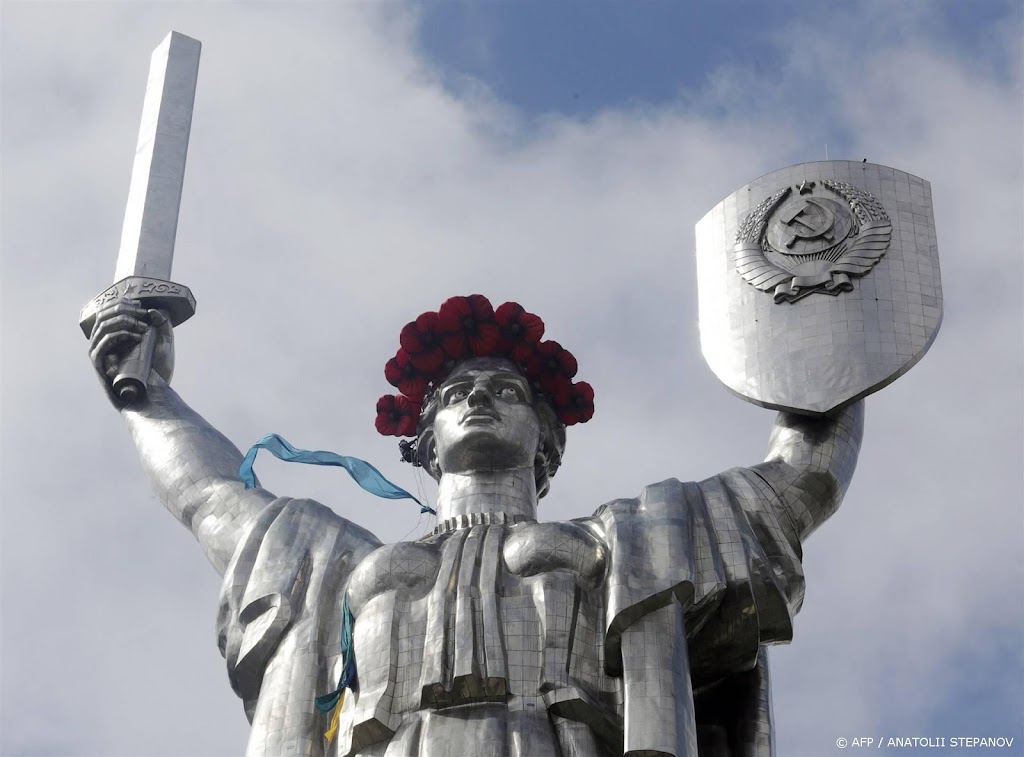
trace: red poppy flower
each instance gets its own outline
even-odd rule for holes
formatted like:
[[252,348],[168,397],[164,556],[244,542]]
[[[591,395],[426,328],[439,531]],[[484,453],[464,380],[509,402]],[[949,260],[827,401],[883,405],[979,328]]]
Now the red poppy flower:
[[544,322],[517,303],[505,302],[495,312],[486,296],[476,295],[450,298],[435,312],[424,313],[403,328],[400,338],[401,348],[385,367],[386,379],[401,392],[401,396],[386,395],[378,401],[376,427],[384,435],[415,436],[421,403],[429,387],[439,384],[463,359],[495,355],[510,359],[520,366],[532,385],[549,398],[560,422],[571,425],[588,421],[594,414],[593,389],[585,382],[572,383],[578,369],[576,358],[556,341],[541,341],[544,331]]
[[377,414],[375,424],[378,431],[383,435],[406,436],[415,436],[419,409],[414,403],[404,396],[384,395],[378,401],[376,406]]
[[427,312],[422,314],[414,321],[406,325],[402,330],[400,336],[401,347],[407,352],[410,361],[417,369],[425,374],[439,371],[446,357],[441,345],[441,332],[438,314],[434,312]]
[[567,426],[589,421],[593,417],[594,411],[594,391],[590,384],[582,381],[571,384],[565,400],[559,403],[557,414],[560,420]]
[[389,383],[399,389],[401,393],[413,401],[418,402],[422,400],[427,390],[427,380],[410,361],[408,353],[403,349],[399,349],[395,357],[388,361],[385,367],[385,376]]
[[496,352],[517,362],[523,362],[527,360],[544,333],[544,324],[540,317],[528,312],[516,302],[506,302],[497,308],[494,315],[501,335]]
[[453,297],[443,303],[438,312],[444,351],[451,358],[457,360],[467,357],[474,357],[492,355],[497,348],[500,334],[491,304],[486,297],[478,294],[465,297]]
[[569,402],[569,398],[572,385],[572,381],[568,379],[563,379],[562,381],[552,384],[550,389],[542,390],[552,404],[556,411]]
[[543,389],[551,393],[556,392],[565,381],[574,377],[578,369],[578,364],[573,354],[562,348],[558,342],[548,340],[538,344],[527,360],[527,371],[530,379],[539,382]]

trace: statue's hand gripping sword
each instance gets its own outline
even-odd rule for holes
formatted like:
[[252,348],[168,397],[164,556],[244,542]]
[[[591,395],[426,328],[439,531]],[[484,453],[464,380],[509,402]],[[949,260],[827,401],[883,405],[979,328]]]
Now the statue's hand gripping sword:
[[[115,283],[92,300],[81,312],[80,325],[87,338],[91,336],[98,311],[119,299],[132,299],[145,308],[161,310],[175,327],[195,314],[195,301],[188,288],[170,281],[171,270],[197,79],[201,45],[199,41],[173,31],[153,51],[115,275]],[[114,392],[128,404],[144,400],[156,341],[156,331],[151,327],[122,366],[113,383]]]

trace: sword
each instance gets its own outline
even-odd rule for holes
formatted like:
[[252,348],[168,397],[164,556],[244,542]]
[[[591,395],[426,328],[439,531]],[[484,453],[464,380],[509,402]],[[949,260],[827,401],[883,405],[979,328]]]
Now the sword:
[[[97,312],[119,299],[129,299],[148,309],[160,310],[175,327],[194,315],[196,302],[188,288],[170,281],[170,277],[199,63],[201,42],[172,30],[155,49],[152,56],[113,285],[98,295],[81,312],[80,325],[87,338],[91,336]],[[156,341],[156,329],[150,328],[123,364],[112,384],[115,392],[127,405],[144,400]]]

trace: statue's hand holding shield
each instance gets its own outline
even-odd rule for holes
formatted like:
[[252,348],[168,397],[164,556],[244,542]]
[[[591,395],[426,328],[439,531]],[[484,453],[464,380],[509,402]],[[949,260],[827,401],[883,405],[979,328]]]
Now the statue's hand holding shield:
[[833,161],[798,165],[766,175],[737,190],[706,215],[696,226],[701,343],[704,357],[718,378],[732,391],[756,405],[810,415],[824,415],[844,407],[892,382],[920,360],[934,339],[942,318],[942,298],[930,185],[918,177],[876,164]]

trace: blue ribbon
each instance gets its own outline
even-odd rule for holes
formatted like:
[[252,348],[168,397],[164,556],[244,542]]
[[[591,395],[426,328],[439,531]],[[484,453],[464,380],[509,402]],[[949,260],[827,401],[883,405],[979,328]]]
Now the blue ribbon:
[[413,495],[389,481],[373,466],[367,462],[358,458],[340,455],[327,451],[313,451],[296,449],[277,434],[268,434],[253,445],[246,454],[239,468],[239,475],[248,490],[256,485],[253,467],[259,449],[266,449],[282,461],[321,465],[344,467],[359,486],[376,496],[388,499],[411,499],[421,506],[421,513],[430,513],[436,515],[436,511],[421,502]]
[[342,671],[337,689],[330,693],[316,697],[315,702],[316,708],[321,712],[326,714],[336,706],[345,688],[351,688],[353,692],[357,690],[357,674],[355,657],[352,648],[352,638],[354,618],[349,606],[346,594],[342,604],[341,649],[343,661]]

